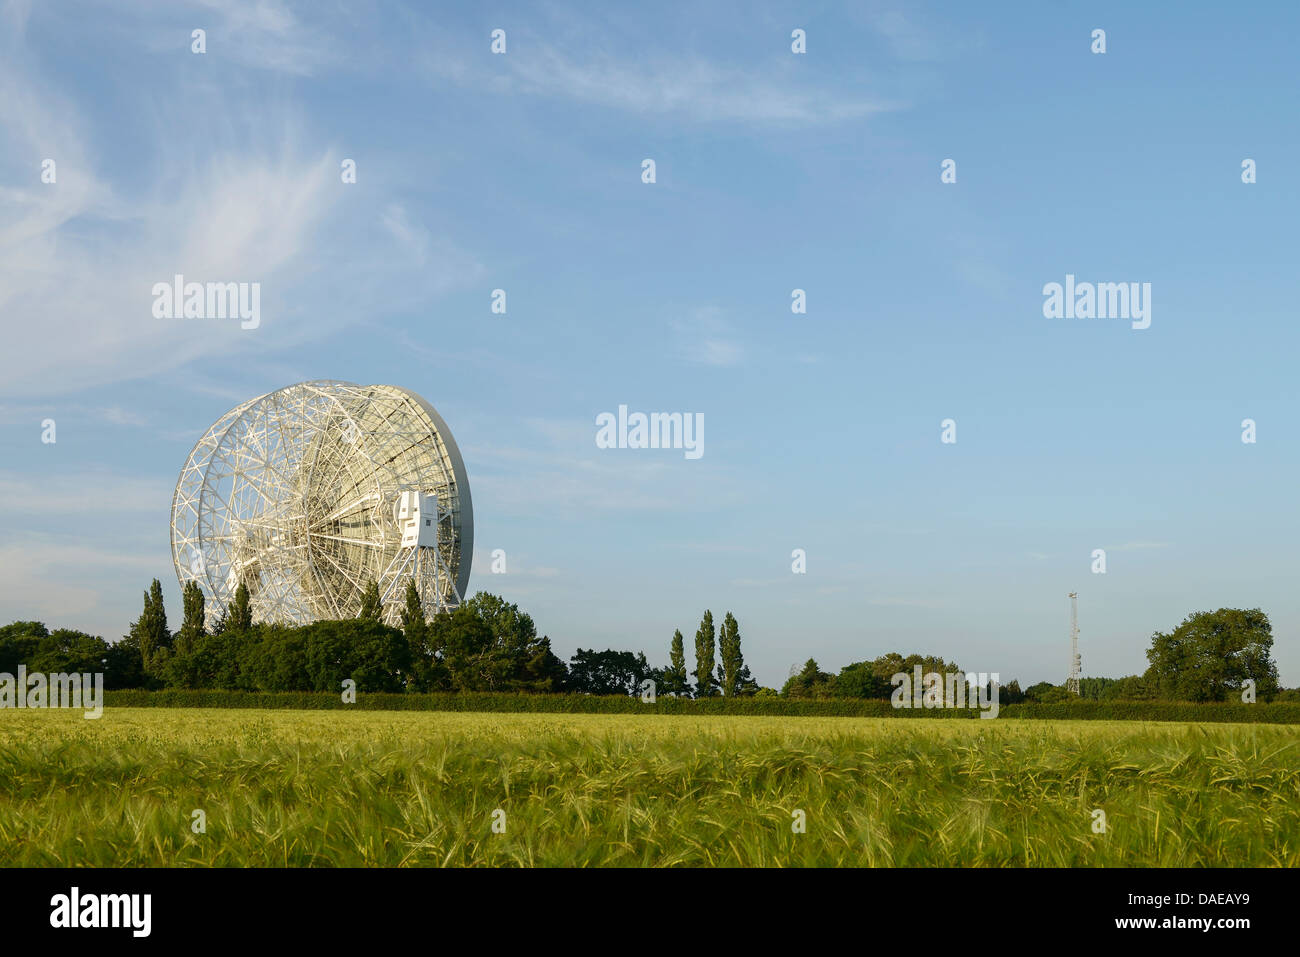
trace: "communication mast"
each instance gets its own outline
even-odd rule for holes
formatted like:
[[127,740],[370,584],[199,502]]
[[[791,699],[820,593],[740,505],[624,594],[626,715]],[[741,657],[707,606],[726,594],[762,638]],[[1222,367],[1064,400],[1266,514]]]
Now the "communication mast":
[[1066,685],[1067,691],[1076,696],[1080,696],[1080,679],[1081,659],[1078,650],[1077,592],[1072,592],[1068,594],[1071,601],[1071,660],[1069,676]]

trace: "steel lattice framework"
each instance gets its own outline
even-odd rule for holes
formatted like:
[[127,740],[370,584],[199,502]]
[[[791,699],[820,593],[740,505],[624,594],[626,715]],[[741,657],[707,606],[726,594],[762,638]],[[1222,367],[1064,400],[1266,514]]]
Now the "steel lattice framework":
[[[468,585],[473,545],[472,505],[463,461],[450,431],[435,409],[418,395],[396,387],[321,380],[301,383],[247,401],[220,418],[195,445],[180,475],[173,498],[171,522],[172,555],[179,582],[197,581],[206,595],[209,624],[227,611],[241,580],[248,584],[254,620],[304,624],[315,620],[356,617],[365,585],[377,581],[387,623],[398,624],[407,581],[414,578],[427,617],[459,605]],[[408,492],[436,495],[436,545],[404,545],[398,503]]]

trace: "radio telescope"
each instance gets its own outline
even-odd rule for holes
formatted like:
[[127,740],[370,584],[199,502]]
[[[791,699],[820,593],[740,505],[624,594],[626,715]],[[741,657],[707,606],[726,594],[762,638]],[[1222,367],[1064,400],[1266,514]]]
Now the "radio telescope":
[[386,623],[399,624],[407,582],[414,578],[426,617],[456,607],[466,593],[472,557],[473,533],[471,497],[463,461],[450,431],[432,405],[414,393],[397,387],[322,380],[299,383],[245,402],[220,418],[195,445],[180,475],[172,501],[171,551],[179,583],[197,582],[205,594],[209,623],[226,613],[242,580],[248,586],[254,621],[303,624],[316,620],[356,617],[368,582],[378,583]]

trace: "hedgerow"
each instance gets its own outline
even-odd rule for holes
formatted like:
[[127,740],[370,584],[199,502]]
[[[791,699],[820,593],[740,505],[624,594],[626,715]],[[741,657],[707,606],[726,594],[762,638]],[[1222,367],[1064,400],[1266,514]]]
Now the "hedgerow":
[[[570,694],[484,693],[358,693],[354,705],[343,702],[342,695],[329,692],[258,692],[172,689],[157,691],[127,690],[105,691],[105,707],[248,708],[315,710],[330,709],[441,711],[458,712],[727,715],[838,717],[888,717],[925,719],[978,718],[981,712],[973,709],[895,709],[888,701],[876,699],[794,699],[755,697],[694,699],[661,696],[651,705],[636,697]],[[998,718],[1036,720],[1110,720],[1300,724],[1300,703],[1209,703],[1076,701],[1053,704],[1026,703],[1001,706]]]

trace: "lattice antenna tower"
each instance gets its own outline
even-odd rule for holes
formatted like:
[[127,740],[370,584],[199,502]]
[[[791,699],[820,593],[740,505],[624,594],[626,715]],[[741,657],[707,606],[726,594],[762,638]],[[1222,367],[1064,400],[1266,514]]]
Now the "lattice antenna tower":
[[1078,649],[1078,635],[1077,592],[1072,592],[1068,594],[1071,601],[1071,626],[1070,630],[1071,644],[1071,654],[1070,669],[1066,685],[1068,692],[1076,696],[1080,695],[1081,658]]

